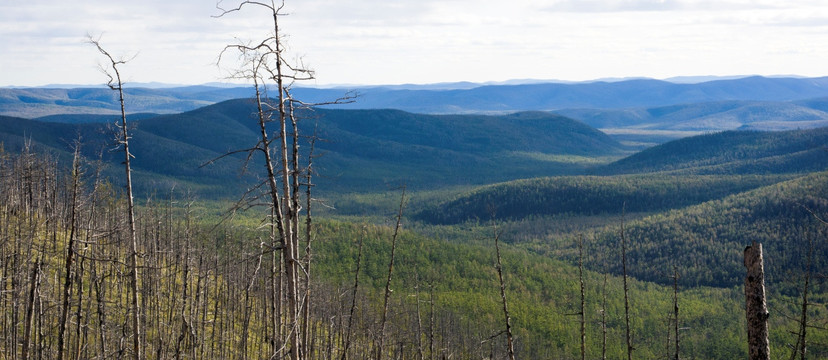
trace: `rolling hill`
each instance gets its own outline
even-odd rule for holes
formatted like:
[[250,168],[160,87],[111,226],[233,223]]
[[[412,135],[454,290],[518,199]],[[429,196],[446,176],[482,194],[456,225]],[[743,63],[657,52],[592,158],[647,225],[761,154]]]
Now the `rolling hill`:
[[[82,114],[115,115],[120,114],[117,93],[105,87],[88,88],[55,89],[45,88],[24,88],[18,89],[0,88],[0,115],[33,119],[51,115]],[[253,92],[251,88],[219,88],[204,86],[192,86],[177,88],[151,89],[145,88],[130,88],[128,83],[125,87],[125,103],[130,112],[141,113],[176,113],[191,110],[225,100],[252,96]]]
[[442,224],[454,224],[469,221],[488,221],[494,214],[497,219],[514,221],[531,217],[560,215],[569,216],[586,216],[605,215],[620,216],[623,208],[630,212],[659,212],[693,205],[779,182],[791,176],[757,176],[753,175],[705,176],[675,176],[658,174],[601,176],[576,176],[541,178],[518,180],[480,187],[419,212],[413,217],[429,223]]
[[760,174],[822,171],[828,168],[828,153],[824,150],[828,142],[828,128],[786,131],[779,132],[729,131],[684,138],[653,147],[593,170],[599,174],[613,174],[659,172],[669,171],[674,173],[691,174]]
[[[613,82],[547,83],[528,82],[523,84],[491,85],[469,84],[447,84],[443,86],[388,86],[337,88],[294,88],[293,95],[308,103],[329,102],[353,90],[360,94],[357,102],[335,106],[344,109],[394,109],[418,113],[500,113],[532,110],[587,109],[620,109],[660,107],[685,104],[736,101],[779,102],[824,98],[828,95],[828,78],[766,78],[758,76],[696,83],[681,83],[644,79],[633,79]],[[33,118],[57,114],[114,114],[118,109],[112,92],[104,87],[95,88],[61,89],[28,88],[20,89],[0,89],[0,115]],[[133,88],[126,84],[127,108],[132,112],[177,113],[227,100],[253,96],[251,87],[228,88],[204,86],[193,86],[157,89]]]
[[[651,216],[630,223],[627,227],[629,269],[636,278],[651,281],[665,281],[659,273],[678,265],[680,270],[680,282],[688,286],[705,286],[728,287],[737,286],[743,282],[743,270],[742,249],[752,241],[762,243],[765,254],[766,281],[778,290],[792,288],[795,284],[790,283],[792,274],[799,274],[804,263],[808,236],[819,239],[820,227],[808,209],[823,217],[828,211],[828,173],[821,172],[696,205]],[[600,247],[615,248],[618,243],[618,223],[597,232],[594,236]],[[828,253],[828,246],[816,246],[814,269],[824,268]],[[600,269],[606,256],[613,256],[605,252],[596,251],[591,267]],[[621,268],[613,264],[610,268],[618,274]]]
[[[676,140],[595,169],[600,173],[628,175],[554,177],[519,180],[480,187],[436,203],[413,216],[429,224],[473,224],[491,219],[490,207],[494,206],[508,238],[528,249],[553,257],[577,261],[577,248],[574,239],[578,233],[587,233],[591,243],[589,266],[599,272],[607,263],[614,274],[621,273],[617,259],[622,208],[629,213],[627,228],[629,269],[635,278],[656,282],[668,281],[664,274],[675,265],[680,267],[680,282],[686,286],[732,287],[740,284],[742,271],[741,249],[752,241],[763,242],[769,264],[765,270],[774,274],[767,279],[779,290],[791,290],[788,274],[799,272],[803,259],[803,240],[808,236],[816,236],[820,229],[810,211],[824,217],[828,210],[828,154],[824,148],[828,137],[828,129],[775,132],[731,131]],[[818,259],[828,259],[828,247],[816,248]]]
[[[455,184],[480,184],[517,178],[581,172],[587,165],[577,162],[578,158],[616,156],[623,154],[624,148],[606,135],[580,122],[545,112],[527,112],[498,116],[476,115],[422,115],[393,110],[337,110],[318,109],[301,115],[300,132],[310,134],[319,129],[315,152],[322,155],[314,164],[321,175],[317,180],[327,188],[352,191],[384,188],[406,183],[413,189]],[[187,182],[209,184],[213,191],[237,187],[247,182],[238,178],[245,154],[225,159],[204,168],[198,166],[231,151],[250,148],[256,144],[257,133],[252,115],[255,109],[249,99],[227,101],[184,113],[158,116],[134,121],[133,143],[134,165],[137,170]],[[48,148],[67,153],[69,145],[79,135],[83,138],[85,155],[95,158],[98,150],[112,146],[107,124],[81,121],[74,123],[52,123],[3,116],[0,120],[0,141],[5,142],[7,150],[21,145],[25,137]],[[120,161],[117,155],[106,151],[103,158],[114,165]],[[258,162],[247,169],[256,175]]]
[[[601,81],[565,84],[557,83],[482,86],[470,89],[438,90],[405,90],[378,88],[357,89],[363,94],[357,103],[340,106],[346,108],[391,108],[420,113],[505,112],[525,110],[549,110],[569,108],[596,108],[600,109],[650,107],[703,102],[738,100],[769,101],[787,101],[823,97],[828,95],[828,78],[767,78],[755,76],[738,79],[710,81],[696,84],[680,84],[657,80],[637,79],[614,82]],[[311,90],[296,93],[302,98],[310,101],[331,100],[317,98]]]

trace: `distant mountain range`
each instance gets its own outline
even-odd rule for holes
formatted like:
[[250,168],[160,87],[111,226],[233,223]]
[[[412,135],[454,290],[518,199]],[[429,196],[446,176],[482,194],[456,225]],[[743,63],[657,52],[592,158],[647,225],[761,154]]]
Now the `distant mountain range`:
[[[344,95],[350,89],[361,95],[354,103],[335,106],[339,108],[362,109],[395,109],[419,113],[507,112],[530,110],[556,110],[570,108],[587,108],[610,109],[664,106],[705,102],[734,101],[789,101],[828,97],[828,78],[768,78],[755,76],[751,77],[691,83],[676,83],[662,80],[640,79],[571,83],[526,81],[516,84],[485,85],[470,83],[453,83],[426,85],[377,86],[373,87],[294,88],[294,95],[306,102],[328,102]],[[88,88],[56,89],[43,88],[0,89],[0,114],[30,118],[53,114],[80,113],[95,109],[101,114],[117,110],[113,92],[101,87]],[[226,100],[252,96],[252,89],[248,87],[188,86],[165,88],[126,88],[129,111],[162,113],[179,112]]]
[[[674,82],[648,79],[630,79],[573,83],[524,81],[491,85],[468,83],[454,83],[365,87],[297,88],[292,91],[294,96],[308,103],[328,102],[347,95],[358,94],[355,102],[326,107],[338,109],[394,109],[423,114],[503,114],[521,111],[550,111],[578,120],[603,131],[626,144],[643,148],[674,139],[708,132],[737,129],[772,130],[806,129],[828,125],[828,78],[768,78],[755,76],[735,79],[719,79],[708,81],[704,78],[678,79]],[[114,92],[102,87],[59,89],[44,88],[0,89],[0,115],[56,122],[106,121],[106,117],[71,116],[80,114],[114,115],[119,111]],[[154,114],[171,114],[184,112],[231,99],[252,97],[251,87],[204,86],[127,88],[127,108],[138,119],[150,117]]]

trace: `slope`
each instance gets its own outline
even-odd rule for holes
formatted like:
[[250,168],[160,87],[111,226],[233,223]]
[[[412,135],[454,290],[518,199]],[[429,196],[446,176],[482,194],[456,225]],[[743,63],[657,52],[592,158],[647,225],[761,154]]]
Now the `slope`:
[[644,212],[655,213],[693,205],[779,182],[791,178],[782,176],[731,175],[725,176],[671,176],[659,174],[644,174],[601,177],[593,176],[579,176],[540,178],[513,181],[481,187],[421,211],[415,217],[422,221],[438,224],[453,224],[473,220],[488,220],[493,215],[502,220],[514,221],[532,217],[559,216],[586,216],[607,215],[620,216],[623,207],[630,212]]
[[693,103],[650,108],[604,109],[562,109],[555,112],[584,122],[596,128],[616,130],[620,129],[641,130],[712,131],[740,129],[767,130],[790,130],[800,128],[810,128],[828,125],[828,113],[818,108],[821,103],[815,100],[798,102],[748,101],[722,101]]
[[[619,156],[625,149],[605,134],[576,121],[548,113],[532,112],[498,116],[469,115],[439,116],[414,114],[392,110],[317,110],[301,112],[299,125],[301,134],[317,134],[320,139],[314,151],[321,155],[314,165],[322,175],[317,182],[330,191],[361,191],[406,183],[414,189],[451,184],[476,184],[530,177],[580,172],[588,165],[578,160],[596,157]],[[198,166],[227,153],[256,146],[257,138],[254,106],[251,101],[242,99],[228,101],[184,113],[160,116],[133,121],[135,166],[140,171],[214,185],[224,184],[227,189],[245,184],[238,176],[247,154],[243,151],[204,168]],[[5,137],[26,137],[49,148],[66,150],[79,133],[83,137],[87,156],[95,158],[99,149],[111,147],[111,131],[102,123],[53,123],[4,117],[0,129]],[[103,157],[113,163],[120,161],[107,151]],[[254,158],[253,166],[247,169],[254,176],[259,171]]]
[[667,171],[686,174],[694,173],[711,174],[781,173],[821,171],[828,168],[828,153],[824,149],[828,141],[828,127],[809,130],[798,130],[778,132],[732,131],[696,136],[677,140],[653,147],[596,169],[595,173],[606,174],[660,172]]
[[[733,287],[743,283],[742,249],[753,241],[762,242],[765,253],[766,280],[774,291],[790,291],[794,285],[790,281],[801,271],[807,246],[807,236],[816,237],[814,269],[824,268],[828,253],[828,245],[818,237],[824,229],[815,219],[811,212],[823,217],[828,213],[828,172],[820,172],[691,206],[662,212],[631,221],[626,224],[628,272],[639,279],[664,283],[669,279],[664,275],[677,266],[680,274],[679,283],[691,287],[700,286]],[[588,265],[595,270],[603,269],[609,263],[609,270],[617,274],[622,270],[616,258],[620,250],[620,216],[609,225],[588,231],[596,244],[589,251]],[[577,249],[572,242],[564,238],[539,238],[523,245],[546,255],[576,260]],[[822,288],[815,293],[827,290]]]

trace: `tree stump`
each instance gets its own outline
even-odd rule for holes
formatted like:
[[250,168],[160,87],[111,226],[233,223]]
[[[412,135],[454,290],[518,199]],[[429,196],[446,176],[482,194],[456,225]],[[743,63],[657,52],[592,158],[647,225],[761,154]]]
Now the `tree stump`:
[[744,264],[747,270],[745,281],[745,296],[747,327],[749,351],[749,358],[753,360],[768,360],[770,351],[769,349],[767,320],[769,316],[766,304],[764,281],[763,260],[762,248],[761,244],[753,242],[751,246],[747,246],[744,251]]

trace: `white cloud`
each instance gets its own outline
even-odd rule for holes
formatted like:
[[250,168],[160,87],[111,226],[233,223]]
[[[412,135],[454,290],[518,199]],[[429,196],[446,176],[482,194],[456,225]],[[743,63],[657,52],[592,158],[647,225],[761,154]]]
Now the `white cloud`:
[[[817,46],[828,41],[828,5],[819,0],[781,2],[774,0],[530,0],[508,3],[490,0],[366,0],[345,2],[340,0],[287,0],[282,24],[294,56],[300,56],[317,70],[320,83],[379,83],[504,80],[510,78],[559,78],[573,80],[626,76],[722,75],[739,73],[823,75],[822,65],[828,61],[828,50]],[[219,18],[211,17],[219,13],[211,0],[117,2],[90,0],[76,3],[39,0],[9,0],[0,2],[0,45],[5,51],[0,57],[0,84],[93,83],[103,82],[95,67],[100,57],[83,42],[86,33],[103,34],[103,43],[113,54],[140,54],[124,69],[132,81],[146,82],[200,83],[218,80],[223,74],[213,64],[223,46],[237,38],[244,40],[258,39],[268,34],[270,27],[266,14],[251,8]]]

